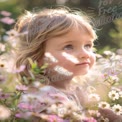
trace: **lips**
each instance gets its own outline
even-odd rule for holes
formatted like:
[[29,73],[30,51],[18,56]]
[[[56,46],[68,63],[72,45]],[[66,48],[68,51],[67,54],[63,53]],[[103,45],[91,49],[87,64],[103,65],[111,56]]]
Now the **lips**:
[[82,62],[84,63],[75,64],[78,65],[87,65],[88,64],[89,65],[91,63],[87,62]]

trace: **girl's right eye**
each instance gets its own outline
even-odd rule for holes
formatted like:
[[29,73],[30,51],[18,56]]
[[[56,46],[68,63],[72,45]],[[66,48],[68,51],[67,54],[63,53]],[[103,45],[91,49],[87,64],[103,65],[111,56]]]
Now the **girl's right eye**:
[[69,44],[67,45],[62,49],[67,50],[73,50],[73,45]]

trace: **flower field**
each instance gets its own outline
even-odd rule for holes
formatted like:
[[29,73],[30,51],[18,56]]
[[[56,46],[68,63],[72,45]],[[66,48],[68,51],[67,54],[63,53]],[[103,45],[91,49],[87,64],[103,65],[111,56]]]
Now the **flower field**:
[[[45,92],[44,86],[44,79],[39,79],[41,80],[35,81],[34,75],[39,73],[40,75],[46,67],[46,65],[39,67],[37,66],[36,62],[32,62],[30,58],[31,68],[32,68],[30,72],[31,76],[30,78],[23,77],[24,81],[23,85],[21,79],[16,75],[24,70],[25,66],[22,65],[20,68],[15,70],[13,67],[14,63],[14,48],[17,46],[16,41],[18,34],[12,29],[8,31],[4,30],[1,25],[0,52],[0,122],[31,122],[29,121],[35,122],[41,120],[40,122],[122,122],[122,49],[119,49],[114,52],[110,51],[105,51],[101,54],[96,54],[96,63],[93,69],[89,73],[88,75],[84,77],[84,83],[82,83],[82,78],[77,79],[75,83],[80,85],[85,88],[88,93],[88,103],[86,103],[81,111],[74,103],[68,101],[64,94],[60,93],[54,89],[49,93]],[[5,11],[1,11],[1,16],[0,23],[4,24],[8,26],[12,25],[16,21],[11,17],[11,13]],[[40,92],[44,93],[41,97]],[[39,89],[42,88],[42,91]],[[30,84],[31,81],[31,86]]]

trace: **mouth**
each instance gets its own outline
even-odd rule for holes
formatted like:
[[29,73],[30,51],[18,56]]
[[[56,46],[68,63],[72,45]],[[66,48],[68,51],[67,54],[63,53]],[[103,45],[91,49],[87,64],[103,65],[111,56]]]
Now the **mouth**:
[[90,63],[88,62],[82,62],[84,63],[75,64],[78,65],[90,65]]

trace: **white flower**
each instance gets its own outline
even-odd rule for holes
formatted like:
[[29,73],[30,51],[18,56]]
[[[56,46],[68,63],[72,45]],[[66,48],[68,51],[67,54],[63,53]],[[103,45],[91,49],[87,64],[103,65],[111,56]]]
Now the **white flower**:
[[116,106],[115,104],[112,108],[113,111],[118,115],[122,115],[122,105],[121,107],[118,103]]
[[83,115],[81,114],[76,113],[78,112],[72,112],[72,114],[70,114],[72,117],[73,115],[73,117],[76,121],[81,119],[82,117],[83,119]]
[[95,92],[96,90],[96,88],[92,86],[88,86],[87,89],[88,92],[91,93]]
[[59,117],[64,117],[67,113],[67,108],[64,106],[60,107],[57,108],[57,113]]
[[104,118],[102,115],[101,118],[97,121],[100,122],[109,122],[109,119],[108,118]]
[[48,114],[52,113],[56,113],[57,111],[57,105],[56,104],[52,104],[51,106],[46,109],[46,111]]
[[98,110],[88,110],[88,114],[89,112],[90,116],[93,116],[100,117],[100,112],[99,114]]
[[67,109],[68,114],[69,113],[73,113],[71,112],[75,111],[73,112],[80,111],[80,108],[83,109],[81,107],[79,108],[72,100],[72,102],[70,101],[66,101],[64,104]]
[[11,113],[9,109],[1,105],[0,106],[0,120],[2,120],[6,119],[10,117]]
[[98,94],[92,93],[94,94],[89,94],[89,96],[88,97],[90,101],[99,101],[100,100],[100,96]]
[[119,94],[120,98],[122,98],[122,91],[120,91]]
[[34,87],[39,88],[40,88],[41,84],[39,81],[34,81],[33,84]]
[[6,49],[4,48],[6,48],[4,44],[0,44],[0,51],[5,51]]
[[114,100],[119,99],[119,93],[117,91],[113,90],[111,91],[110,91],[108,95],[110,99]]
[[106,102],[102,101],[104,102],[100,102],[98,105],[98,107],[103,108],[110,108],[110,104]]
[[114,53],[110,51],[105,51],[102,53],[108,56],[112,56]]
[[119,80],[120,79],[116,76],[111,76],[111,78],[110,76],[111,80],[115,81],[113,82],[118,82]]
[[26,102],[32,101],[33,99],[37,99],[39,97],[37,95],[31,94],[23,94],[21,97],[21,101]]

